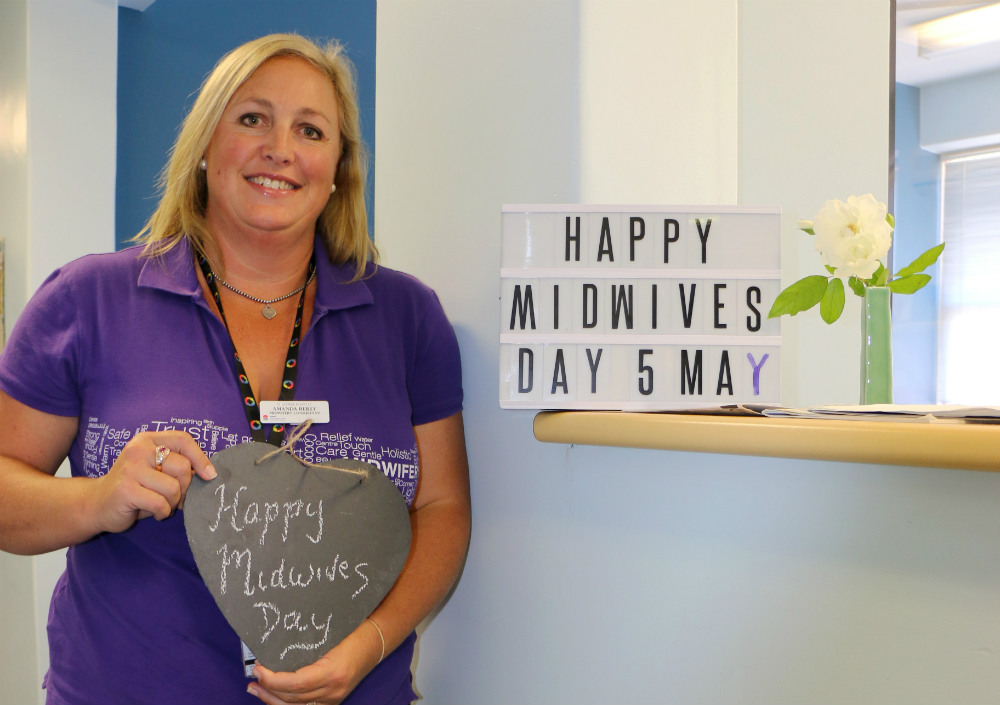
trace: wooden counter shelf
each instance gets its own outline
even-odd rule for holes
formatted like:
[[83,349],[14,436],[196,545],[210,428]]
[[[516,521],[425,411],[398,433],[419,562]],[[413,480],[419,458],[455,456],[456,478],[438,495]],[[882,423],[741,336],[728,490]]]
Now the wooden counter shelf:
[[758,417],[748,416],[714,416],[693,414],[572,411],[539,412],[534,418],[534,435],[540,441],[554,443],[611,446],[698,452],[988,471],[1000,471],[1000,424],[903,422]]

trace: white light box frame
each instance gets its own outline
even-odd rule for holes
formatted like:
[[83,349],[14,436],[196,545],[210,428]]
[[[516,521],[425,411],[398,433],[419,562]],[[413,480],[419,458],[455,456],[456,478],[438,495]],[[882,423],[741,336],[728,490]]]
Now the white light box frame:
[[502,409],[666,410],[743,403],[780,403],[781,320],[766,317],[780,289],[780,208],[721,206],[507,205],[502,207],[499,398]]

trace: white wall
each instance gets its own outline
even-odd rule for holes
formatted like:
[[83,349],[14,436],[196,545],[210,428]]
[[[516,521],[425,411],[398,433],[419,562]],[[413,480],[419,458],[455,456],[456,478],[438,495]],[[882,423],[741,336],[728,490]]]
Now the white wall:
[[85,254],[114,250],[114,208],[117,126],[117,0],[29,0],[29,61],[28,143],[30,159],[29,291],[33,291],[55,267]]
[[14,318],[26,301],[26,283],[27,239],[24,235],[28,227],[28,161],[27,146],[28,54],[27,0],[13,0],[0,5],[0,103],[0,192],[3,206],[0,210],[0,238],[4,238],[6,251],[5,288],[6,330],[9,331]]
[[[992,498],[1000,488],[995,474],[541,444],[532,439],[531,412],[499,410],[497,399],[500,204],[646,199],[652,187],[661,201],[726,199],[735,189],[740,203],[784,206],[784,251],[787,282],[815,271],[815,256],[793,224],[832,197],[871,191],[885,200],[888,171],[888,3],[846,0],[837,7],[810,0],[754,0],[658,4],[522,0],[506,2],[428,1],[378,3],[376,235],[389,265],[412,271],[437,289],[458,331],[463,357],[474,508],[473,545],[461,582],[450,601],[422,635],[416,682],[427,703],[908,703],[993,702],[999,689],[1000,551],[991,539],[1000,529]],[[796,354],[787,370],[790,403],[857,399],[857,310],[833,327],[803,319],[785,328]],[[700,115],[665,112],[659,121],[621,111],[615,130],[591,129],[607,116],[590,113],[602,85],[617,97],[630,77],[592,78],[602,65],[630,66],[648,78],[651,98],[696,76],[702,85],[740,85],[733,95],[701,93],[687,107]],[[628,49],[614,25],[602,42],[598,17],[613,5],[649,19],[635,33],[645,44]],[[663,159],[687,134],[692,143],[722,145],[701,164],[663,170]],[[682,60],[659,65],[649,43],[685,47]],[[647,131],[655,157],[629,146],[636,125]],[[726,142],[734,103],[738,140]],[[717,96],[721,109],[703,110]]]
[[585,0],[580,3],[579,58],[580,180],[580,203],[732,204],[736,202],[737,90],[737,28],[735,0],[702,0],[697,8],[686,7],[692,3],[635,0],[616,2]]
[[[24,306],[19,293],[23,289],[24,233],[27,228],[28,165],[26,135],[27,69],[27,0],[0,3],[0,195],[0,237],[5,240],[6,260],[5,303],[9,320],[12,306]],[[0,703],[29,703],[37,700],[38,690],[35,627],[32,606],[34,602],[33,560],[29,558],[0,553],[0,656]],[[0,345],[4,335],[0,330]]]
[[[114,250],[114,216],[116,133],[117,11],[115,0],[8,0],[0,3],[0,115],[6,116],[11,104],[23,127],[21,149],[11,149],[0,142],[3,237],[6,241],[6,326],[8,331],[31,294],[54,268],[85,253]],[[40,681],[48,666],[45,626],[51,590],[64,565],[63,551],[32,559],[0,554],[1,646],[0,654],[0,703],[18,705],[41,699]]]

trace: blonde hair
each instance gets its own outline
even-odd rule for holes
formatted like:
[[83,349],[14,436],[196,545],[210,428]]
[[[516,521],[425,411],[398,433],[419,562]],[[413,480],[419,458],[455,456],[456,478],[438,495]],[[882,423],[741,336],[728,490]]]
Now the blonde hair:
[[150,257],[163,255],[186,237],[195,250],[202,252],[215,264],[219,263],[216,243],[206,223],[207,179],[199,165],[227,105],[240,86],[267,60],[280,56],[295,56],[304,59],[328,76],[333,86],[337,100],[342,153],[334,177],[336,188],[317,220],[317,231],[324,240],[331,261],[336,264],[354,263],[356,280],[362,276],[368,261],[377,262],[378,252],[368,233],[364,192],[367,175],[367,153],[361,135],[354,68],[339,43],[331,42],[322,47],[297,34],[272,34],[251,41],[236,48],[223,57],[204,81],[194,104],[183,123],[159,182],[161,198],[157,208],[135,240],[145,245],[143,252]]

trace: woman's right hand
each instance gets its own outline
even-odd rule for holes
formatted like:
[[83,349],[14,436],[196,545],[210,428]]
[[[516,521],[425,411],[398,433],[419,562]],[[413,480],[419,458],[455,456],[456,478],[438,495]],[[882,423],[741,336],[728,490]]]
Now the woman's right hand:
[[[137,434],[123,449],[113,466],[101,477],[55,477],[78,435],[80,419],[50,414],[31,408],[0,391],[0,418],[4,423],[4,432],[0,434],[0,550],[23,555],[35,555],[87,541],[99,533],[124,531],[141,518],[151,516],[164,519],[181,506],[194,473],[208,481],[216,476],[208,458],[189,434],[181,431],[148,432]],[[171,451],[163,457],[162,470],[156,470],[157,447],[162,445]]]
[[[95,480],[90,490],[90,499],[95,532],[119,532],[127,530],[138,520],[152,516],[159,520],[167,519],[182,505],[194,473],[208,482],[217,476],[207,456],[189,434],[183,431],[140,432],[124,446],[118,458],[105,475]],[[162,458],[162,465],[157,465],[157,457]]]

